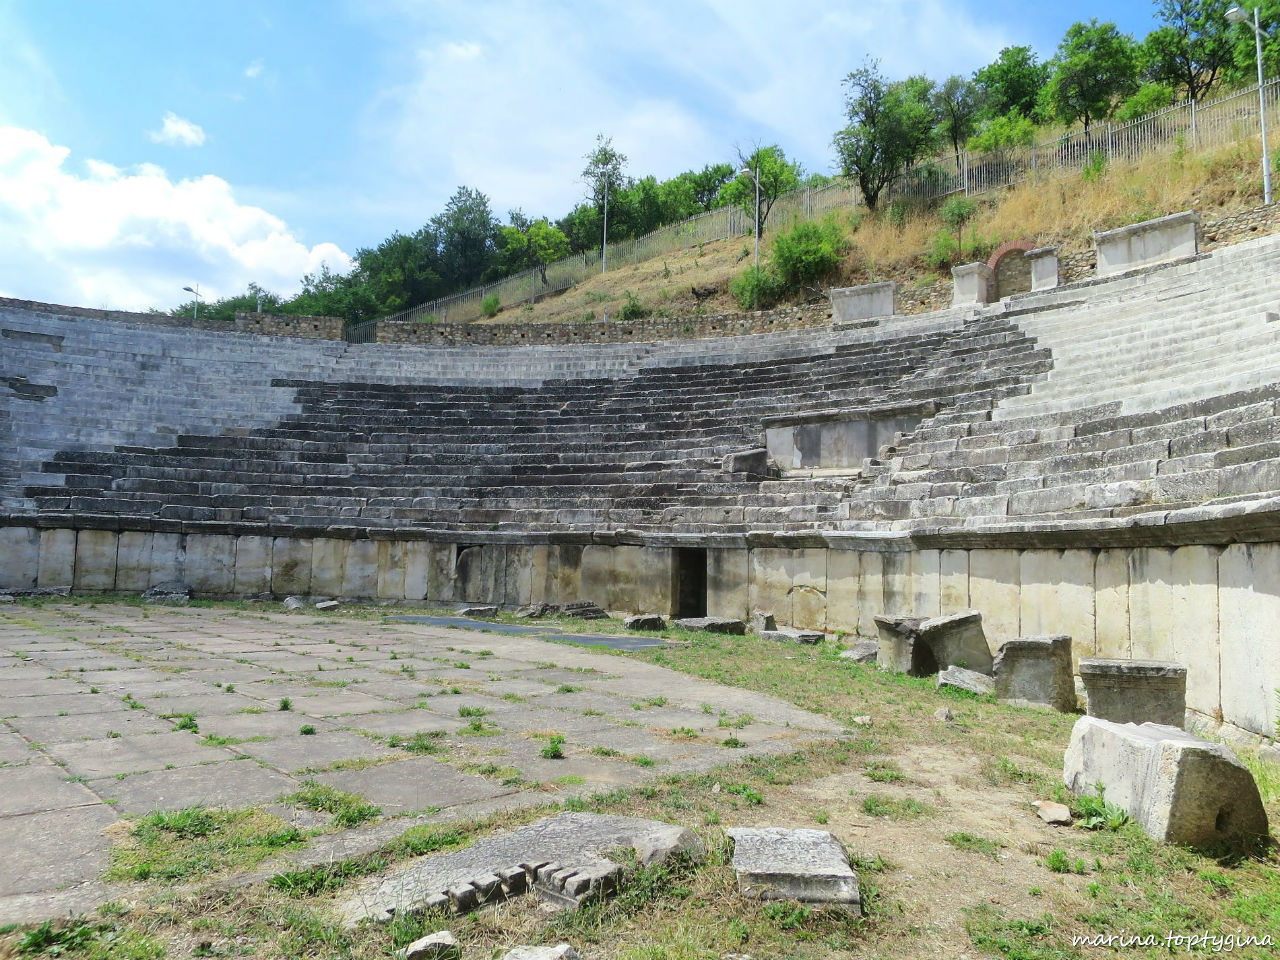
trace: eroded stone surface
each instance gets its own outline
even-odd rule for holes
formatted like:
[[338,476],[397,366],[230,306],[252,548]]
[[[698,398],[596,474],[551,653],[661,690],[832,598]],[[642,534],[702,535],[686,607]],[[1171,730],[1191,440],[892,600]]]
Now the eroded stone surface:
[[624,624],[628,630],[662,630],[666,628],[666,621],[661,615],[655,614],[639,614],[624,618]]
[[1151,723],[1182,727],[1185,719],[1187,669],[1179,664],[1163,661],[1082,658],[1079,663],[1079,672],[1085,688],[1089,715],[1119,723]]
[[758,635],[763,639],[788,643],[799,643],[809,645],[820,643],[826,638],[822,631],[789,629],[785,629],[761,631]]
[[1065,712],[1074,709],[1076,700],[1071,659],[1071,638],[1064,634],[1020,638],[1006,642],[999,649],[993,663],[996,693],[999,699],[1019,706],[1043,706]]
[[725,832],[734,842],[733,865],[737,874],[739,888],[743,894],[761,899],[789,899],[809,902],[835,903],[858,906],[860,902],[858,879],[841,844],[828,832],[819,830],[772,828],[731,828]]
[[413,942],[395,954],[398,960],[462,960],[462,950],[453,934],[449,931],[442,931],[428,935]]
[[577,951],[569,944],[564,943],[554,946],[517,946],[505,954],[503,960],[583,960]]
[[623,866],[609,854],[632,848],[641,865],[658,863],[675,854],[702,856],[702,844],[690,830],[656,821],[629,817],[584,813],[562,813],[510,831],[483,838],[465,850],[429,855],[387,876],[366,882],[337,909],[344,922],[351,926],[364,920],[389,921],[395,914],[447,907],[462,913],[488,900],[523,893],[530,889],[569,905],[612,892],[622,880]]
[[746,631],[746,624],[741,620],[732,618],[714,617],[696,617],[694,618],[682,618],[674,621],[675,625],[684,629],[697,630],[737,635],[743,635]]
[[1064,782],[1077,795],[1092,794],[1101,783],[1106,800],[1122,808],[1152,836],[1165,841],[1198,845],[1267,835],[1268,819],[1252,775],[1226,745],[1205,741],[1172,725],[1117,723],[1089,716],[1076,721],[1064,761]]
[[936,686],[940,689],[946,687],[962,690],[981,696],[989,696],[995,692],[995,682],[991,677],[959,667],[951,666],[937,673]]
[[986,674],[991,674],[993,660],[984,633],[981,614],[975,610],[942,617],[925,618],[876,616],[874,620],[879,633],[878,664],[885,669],[920,676],[927,676],[949,666],[958,666]]
[[877,661],[879,644],[875,641],[865,640],[856,643],[850,648],[841,652],[838,658],[849,660],[861,664],[872,664]]

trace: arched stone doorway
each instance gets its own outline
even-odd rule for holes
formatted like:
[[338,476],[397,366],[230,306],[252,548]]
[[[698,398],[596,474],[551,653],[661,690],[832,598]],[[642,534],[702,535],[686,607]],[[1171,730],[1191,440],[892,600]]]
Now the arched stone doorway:
[[1027,251],[1034,249],[1034,244],[1027,240],[1017,240],[1007,242],[998,247],[987,262],[993,273],[993,279],[996,301],[1018,293],[1030,292],[1032,286],[1031,263],[1024,255]]

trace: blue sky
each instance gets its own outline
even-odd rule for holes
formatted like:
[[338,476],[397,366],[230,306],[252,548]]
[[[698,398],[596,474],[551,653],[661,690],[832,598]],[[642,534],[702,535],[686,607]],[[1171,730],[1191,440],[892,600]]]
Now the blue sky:
[[889,75],[971,73],[1009,44],[1030,44],[1047,57],[1071,21],[1097,16],[1141,37],[1153,26],[1151,2],[1051,4],[865,0],[856,3],[705,0],[641,3],[393,0],[307,0],[192,4],[161,0],[0,0],[0,295],[118,308],[166,307],[185,298],[180,287],[198,281],[212,297],[238,292],[252,279],[285,294],[322,262],[343,270],[357,249],[422,225],[462,183],[483,190],[500,216],[516,205],[533,215],[561,216],[583,195],[578,175],[597,131],[607,133],[630,159],[629,173],[665,176],[733,156],[735,147],[777,142],[809,170],[832,171],[830,138],[841,122],[841,78],[872,54]]

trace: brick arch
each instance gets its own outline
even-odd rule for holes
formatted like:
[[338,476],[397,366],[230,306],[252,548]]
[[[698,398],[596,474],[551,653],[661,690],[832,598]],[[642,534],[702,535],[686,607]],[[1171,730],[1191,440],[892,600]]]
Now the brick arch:
[[1013,240],[1004,243],[995,250],[987,262],[988,267],[992,270],[995,285],[996,299],[1002,299],[1013,294],[1026,292],[1031,289],[1030,263],[1021,255],[1015,256],[1011,254],[1022,254],[1034,248],[1035,244],[1028,240]]

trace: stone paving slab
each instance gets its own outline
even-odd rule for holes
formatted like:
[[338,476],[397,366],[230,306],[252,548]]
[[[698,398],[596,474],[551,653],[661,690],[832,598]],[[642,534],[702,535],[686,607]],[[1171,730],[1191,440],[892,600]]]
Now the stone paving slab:
[[118,817],[109,805],[95,803],[74,808],[29,813],[25,815],[0,817],[0,844],[6,864],[23,864],[23,870],[0,869],[0,896],[48,891],[62,886],[97,879],[107,867],[109,846],[104,842],[103,830],[117,821]]
[[360,795],[382,808],[385,814],[396,814],[438,807],[450,807],[476,800],[487,799],[514,792],[514,788],[506,787],[480,777],[463,773],[447,765],[427,757],[417,757],[358,770],[345,770],[319,774],[314,778],[339,789]]
[[120,780],[113,778],[88,781],[87,786],[105,801],[113,799],[119,812],[140,815],[156,810],[176,810],[191,806],[220,807],[254,806],[271,801],[298,788],[298,781],[275,771],[265,770],[251,760],[246,759],[171,770],[163,770],[126,777]]
[[118,775],[140,773],[168,768],[193,766],[217,760],[229,760],[233,755],[222,749],[202,744],[198,736],[185,731],[66,743],[50,746],[47,753],[63,764],[69,774],[89,780]]
[[303,736],[295,731],[295,736],[282,736],[268,741],[246,743],[236,746],[236,750],[260,760],[285,773],[293,773],[307,769],[320,769],[342,761],[375,759],[398,755],[401,751],[394,750],[358,734],[342,731],[329,731]]
[[48,696],[81,693],[84,689],[76,680],[64,679],[19,679],[7,680],[0,677],[0,702],[5,702],[15,698],[25,698],[35,696]]
[[[324,770],[315,777],[381,805],[386,815],[441,808],[437,812],[371,825],[391,837],[424,818],[437,822],[544,803],[551,797],[595,791],[771,752],[787,752],[840,731],[840,725],[773,698],[696,679],[651,664],[527,636],[484,635],[417,624],[378,625],[214,608],[154,608],[143,619],[133,607],[13,607],[41,629],[27,629],[0,608],[0,681],[14,689],[29,681],[22,695],[0,697],[0,827],[30,817],[102,809],[104,799],[119,801],[104,817],[197,805],[270,805],[298,789],[301,777],[288,772],[375,760],[361,769]],[[107,897],[92,869],[55,882],[57,863],[40,863],[49,885],[30,893],[0,893],[0,924],[39,911],[40,896],[54,916],[60,904],[82,909]],[[387,745],[390,736],[441,731],[440,755],[412,756]],[[34,869],[25,846],[20,859],[0,856],[0,891]],[[98,830],[85,830],[75,840],[102,862],[110,842]],[[564,759],[546,760],[537,731],[565,735]],[[483,708],[483,736],[473,735],[459,707]],[[341,849],[345,832],[314,839],[306,852]],[[175,730],[169,714],[195,714],[199,734]],[[721,712],[731,718],[750,713],[756,721],[742,729],[716,727]],[[501,783],[513,773],[547,788]],[[694,742],[671,733],[682,726],[699,732]],[[656,764],[645,768],[628,760],[633,755],[650,756]],[[209,735],[235,740],[216,748],[202,742]],[[747,745],[743,750],[722,746],[730,734]],[[631,704],[662,698],[665,704],[634,710]],[[293,701],[291,712],[277,709],[283,695]],[[133,710],[122,701],[128,692],[140,706]],[[316,727],[315,736],[300,735],[304,723]],[[621,755],[600,757],[596,747]]]
[[16,815],[89,806],[98,803],[99,799],[82,784],[67,782],[68,774],[61,768],[43,759],[20,766],[0,769],[0,782],[5,787],[0,792],[0,819]]
[[809,829],[765,828],[730,828],[725,832],[734,842],[733,863],[740,889],[744,895],[769,900],[787,899],[814,902],[843,904],[856,907],[860,902],[858,879],[842,846],[829,832]]

